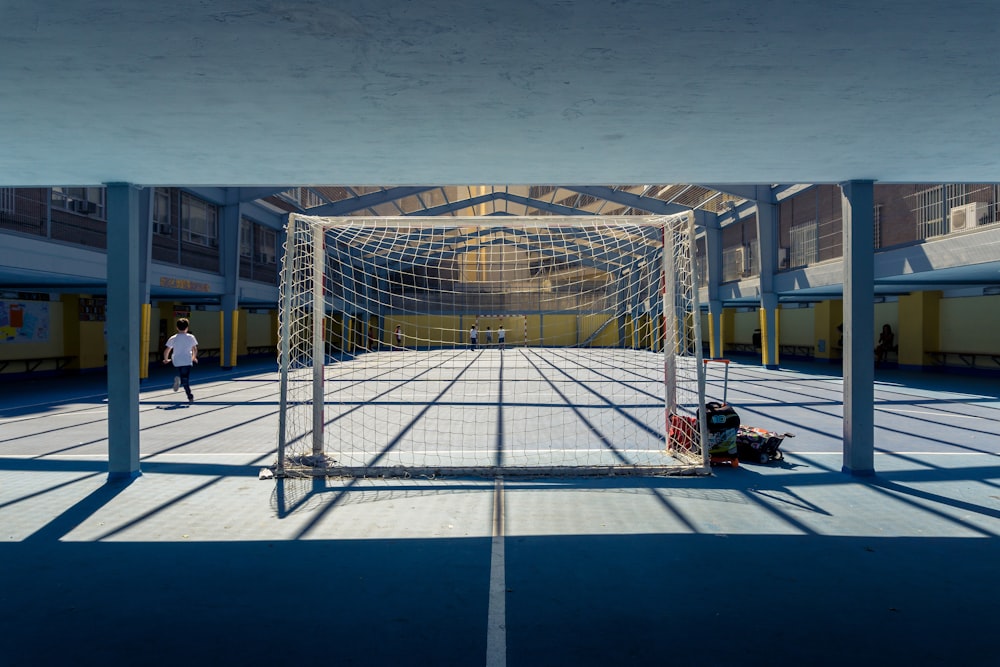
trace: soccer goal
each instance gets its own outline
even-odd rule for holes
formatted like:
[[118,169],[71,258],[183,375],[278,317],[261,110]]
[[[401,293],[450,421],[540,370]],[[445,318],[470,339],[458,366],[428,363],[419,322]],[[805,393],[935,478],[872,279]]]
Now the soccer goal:
[[699,408],[705,401],[698,298],[693,269],[693,216],[365,218],[328,218],[293,215],[289,217],[281,273],[279,330],[280,399],[277,474],[364,475],[663,474],[705,471],[708,465]]

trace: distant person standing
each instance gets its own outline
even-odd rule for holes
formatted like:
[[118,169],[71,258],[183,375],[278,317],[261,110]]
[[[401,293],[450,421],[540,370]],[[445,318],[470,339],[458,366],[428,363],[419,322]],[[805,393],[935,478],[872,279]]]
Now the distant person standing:
[[397,325],[395,329],[395,336],[397,347],[402,347],[402,341],[403,337],[402,335],[401,326]]
[[485,333],[485,346],[491,346],[493,342],[493,333],[490,326],[488,326]]
[[477,346],[478,333],[475,325],[472,325],[469,332],[470,340],[470,349],[475,350]]
[[501,350],[505,349],[505,331],[504,326],[500,325],[497,332],[498,340],[498,345]]
[[877,346],[874,351],[876,364],[885,362],[887,357],[888,352],[892,351],[894,347],[894,334],[889,324],[884,324],[881,333],[879,337]]
[[188,333],[189,323],[188,318],[181,318],[176,321],[177,332],[166,341],[165,346],[163,364],[172,362],[176,372],[173,384],[173,391],[177,392],[180,386],[184,387],[189,403],[193,403],[193,394],[190,387],[190,374],[192,365],[197,363],[197,353],[198,341],[192,334]]

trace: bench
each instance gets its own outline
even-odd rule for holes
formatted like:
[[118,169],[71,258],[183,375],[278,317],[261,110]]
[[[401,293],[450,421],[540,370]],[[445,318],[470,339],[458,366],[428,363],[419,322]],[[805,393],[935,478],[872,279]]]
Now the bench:
[[726,345],[726,347],[732,350],[740,352],[754,353],[759,351],[760,347],[755,347],[753,343],[732,342]]
[[955,357],[967,366],[971,368],[976,366],[976,359],[979,357],[988,358],[998,365],[1000,365],[1000,353],[967,352],[935,350],[924,352],[938,365],[947,365],[949,357]]
[[259,346],[247,346],[247,355],[264,355],[273,356],[277,354],[276,346],[272,345],[263,345]]
[[18,359],[0,360],[0,374],[11,364],[16,363],[24,363],[24,373],[29,373],[35,371],[43,364],[51,363],[55,366],[54,370],[58,371],[63,369],[69,364],[75,360],[76,356],[51,356],[47,357],[39,357]]
[[779,353],[791,356],[810,358],[814,357],[814,345],[792,344],[779,344]]

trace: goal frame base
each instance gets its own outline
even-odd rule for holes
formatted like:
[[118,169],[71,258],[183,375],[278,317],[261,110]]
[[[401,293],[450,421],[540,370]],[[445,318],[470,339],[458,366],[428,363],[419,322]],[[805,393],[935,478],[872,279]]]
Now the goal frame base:
[[679,463],[674,465],[592,466],[462,466],[425,467],[413,466],[376,467],[348,466],[287,467],[282,471],[275,471],[275,478],[302,478],[317,477],[340,478],[437,478],[474,477],[478,478],[597,477],[656,477],[679,476],[712,476],[711,468],[698,463]]

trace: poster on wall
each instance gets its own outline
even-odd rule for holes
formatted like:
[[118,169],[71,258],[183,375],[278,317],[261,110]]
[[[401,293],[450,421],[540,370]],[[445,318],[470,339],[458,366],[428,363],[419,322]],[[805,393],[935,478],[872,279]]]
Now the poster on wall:
[[81,298],[79,301],[79,319],[81,322],[86,321],[106,321],[106,298]]
[[0,342],[19,343],[27,343],[48,342],[50,322],[49,315],[49,303],[36,301],[0,301]]

